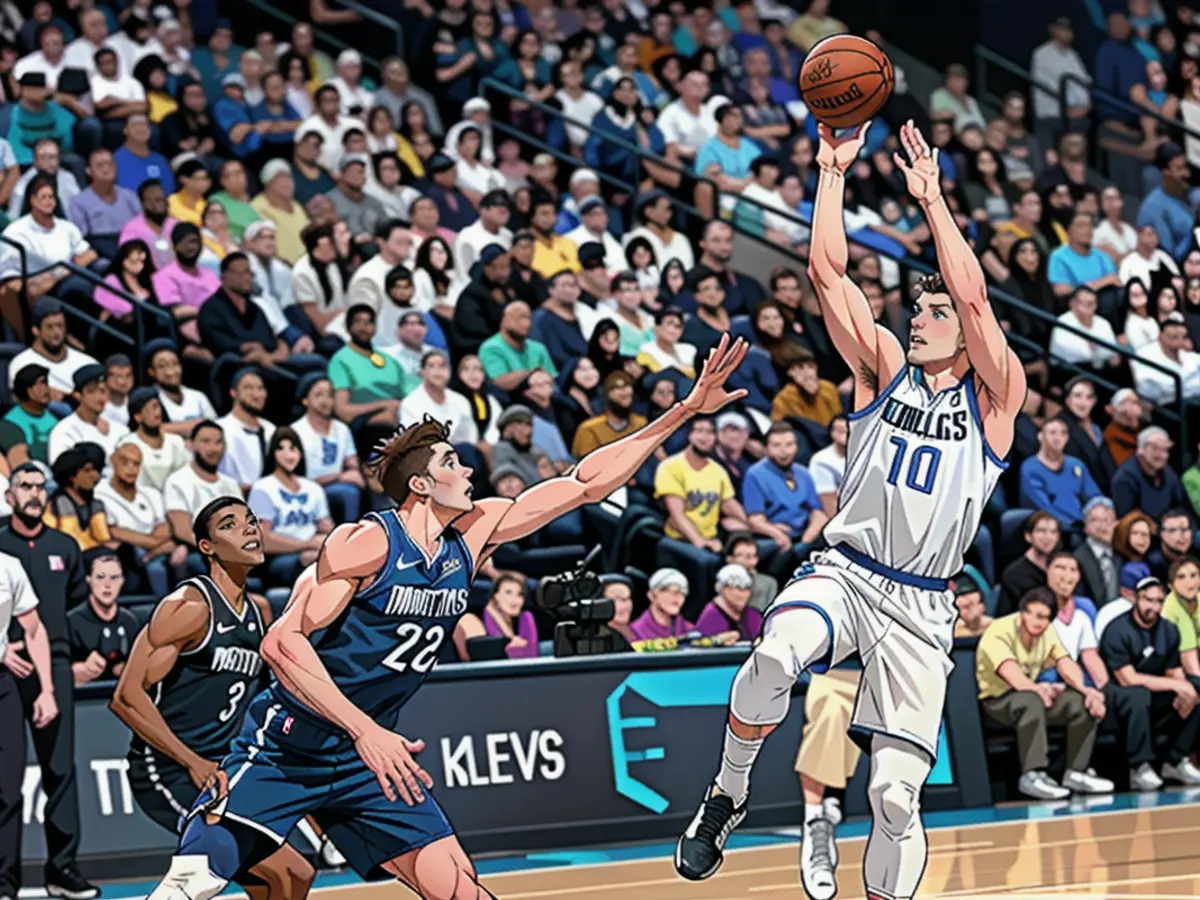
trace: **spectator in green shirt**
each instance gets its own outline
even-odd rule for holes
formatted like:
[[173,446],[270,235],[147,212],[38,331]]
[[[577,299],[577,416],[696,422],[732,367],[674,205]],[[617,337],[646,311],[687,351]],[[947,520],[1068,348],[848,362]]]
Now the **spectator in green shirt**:
[[74,153],[73,125],[75,120],[70,112],[50,99],[54,92],[48,87],[45,72],[26,72],[20,79],[20,101],[13,107],[10,119],[8,138],[18,162],[23,167],[33,165],[35,145],[42,139],[54,140],[63,155]]
[[556,377],[558,373],[546,346],[537,340],[529,338],[532,322],[531,309],[524,301],[512,301],[504,307],[499,333],[483,341],[480,347],[479,356],[488,377],[499,389],[506,391],[515,390],[535,369],[541,369]]
[[401,399],[417,386],[395,359],[377,351],[373,345],[376,328],[376,314],[372,308],[364,304],[355,304],[346,311],[346,321],[350,342],[335,353],[328,364],[328,376],[334,389],[334,410],[337,417],[348,424],[357,420],[373,425],[397,426]]
[[0,445],[9,463],[10,469],[30,460],[48,464],[48,447],[50,432],[60,420],[47,410],[51,400],[48,378],[49,368],[39,364],[27,364],[14,375],[12,391],[18,403],[0,418]]
[[210,201],[215,201],[221,204],[226,212],[230,234],[235,242],[241,243],[246,228],[253,222],[261,218],[251,204],[251,196],[248,191],[246,170],[242,162],[235,160],[229,160],[222,166],[218,177],[221,190],[211,196]]

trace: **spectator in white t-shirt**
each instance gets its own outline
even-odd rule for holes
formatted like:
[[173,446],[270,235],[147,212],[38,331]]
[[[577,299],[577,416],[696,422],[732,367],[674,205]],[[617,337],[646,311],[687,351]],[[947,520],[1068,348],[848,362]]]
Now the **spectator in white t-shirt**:
[[693,161],[703,144],[716,135],[717,127],[713,113],[717,105],[728,101],[719,95],[707,99],[711,84],[708,75],[700,69],[692,69],[679,83],[680,98],[667,105],[659,115],[656,123],[666,143],[668,151],[673,147],[676,154],[687,163]]
[[210,502],[220,497],[243,498],[239,486],[233,479],[219,473],[218,468],[225,451],[223,430],[213,421],[205,420],[196,425],[190,435],[193,457],[191,463],[168,476],[164,488],[164,506],[174,539],[190,547],[188,569],[196,574],[205,570],[204,562],[196,547],[196,539],[192,529],[193,518]]
[[95,443],[103,449],[105,460],[110,456],[120,438],[129,430],[104,418],[103,413],[109,398],[105,367],[98,363],[85,366],[75,372],[73,398],[78,405],[76,411],[59,421],[50,433],[47,461],[52,466],[59,455],[78,444],[85,442]]
[[172,539],[161,492],[141,482],[142,453],[138,444],[127,442],[117,447],[110,457],[112,476],[100,482],[95,489],[95,498],[103,504],[107,516],[110,536],[121,544],[118,554],[128,578],[127,591],[132,594],[147,593],[160,597],[169,592],[168,563],[179,573],[183,573],[188,549]]
[[1153,284],[1153,276],[1164,269],[1172,275],[1179,275],[1179,269],[1173,258],[1165,251],[1160,248],[1158,230],[1152,225],[1142,225],[1136,232],[1137,240],[1133,251],[1122,259],[1117,273],[1122,284],[1127,284],[1135,279],[1139,280],[1145,285]]
[[267,457],[267,448],[275,431],[275,425],[262,417],[267,401],[267,390],[261,374],[253,367],[246,367],[236,372],[229,391],[233,400],[231,412],[216,421],[224,433],[225,451],[220,463],[220,471],[236,481],[244,494],[262,475]]
[[1057,609],[1053,624],[1057,636],[1070,657],[1082,667],[1086,676],[1097,689],[1103,690],[1109,679],[1107,669],[1098,652],[1098,643],[1092,618],[1095,614],[1095,606],[1085,598],[1075,597],[1081,578],[1078,560],[1067,550],[1056,552],[1049,560],[1046,572],[1047,587],[1056,595]]
[[299,437],[304,454],[306,475],[324,488],[334,522],[341,523],[357,521],[361,508],[365,480],[360,469],[357,450],[349,426],[333,417],[333,387],[327,376],[319,372],[303,377],[298,386],[297,398],[307,411],[290,426]]
[[442,351],[433,350],[425,354],[421,361],[420,368],[421,385],[408,394],[400,403],[400,424],[405,428],[422,423],[427,415],[438,421],[450,423],[449,441],[453,444],[478,445],[480,439],[469,401],[464,396],[447,388],[450,378],[450,367]]
[[1122,260],[1136,249],[1139,237],[1134,227],[1122,219],[1124,200],[1120,189],[1110,185],[1101,192],[1101,206],[1103,217],[1094,230],[1092,242],[1096,248],[1108,254],[1119,267]]
[[808,467],[826,515],[832,518],[836,514],[840,487],[844,477],[846,461],[846,450],[848,438],[848,418],[843,415],[837,415],[830,422],[828,432],[831,443],[811,456]]
[[74,390],[74,374],[85,365],[97,365],[97,359],[68,345],[66,341],[67,336],[66,319],[61,303],[53,297],[43,296],[33,304],[30,317],[33,338],[31,346],[14,356],[8,366],[8,377],[10,390],[16,373],[27,365],[36,364],[45,366],[48,370],[47,382],[51,392],[51,402],[62,403]]
[[160,492],[164,489],[167,478],[176,471],[188,465],[191,459],[183,438],[177,434],[168,433],[164,430],[163,409],[159,393],[154,387],[138,387],[131,392],[127,407],[129,413],[131,432],[120,439],[119,445],[134,444],[141,451],[140,484]]
[[210,400],[205,394],[195,389],[182,385],[182,366],[177,348],[173,342],[164,338],[149,341],[144,348],[144,358],[148,360],[148,372],[152,385],[156,388],[162,409],[162,428],[164,433],[184,436],[188,436],[201,421],[216,419],[216,413]]
[[1096,314],[1097,300],[1095,292],[1086,287],[1078,287],[1070,299],[1068,311],[1058,317],[1058,322],[1084,332],[1087,337],[1056,326],[1052,332],[1049,347],[1050,353],[1054,360],[1062,363],[1082,365],[1097,369],[1117,365],[1121,359],[1110,350],[1088,339],[1088,336],[1112,344],[1116,342],[1116,336],[1110,323],[1104,318]]
[[[1174,402],[1176,395],[1176,383],[1169,373],[1175,373],[1181,378],[1184,398],[1192,402],[1200,397],[1200,353],[1187,349],[1189,338],[1186,319],[1181,312],[1171,312],[1161,321],[1159,339],[1141,348],[1137,354],[1140,361],[1132,364],[1135,389],[1143,399],[1160,404]],[[1157,368],[1144,363],[1156,364]]]
[[1089,88],[1092,78],[1077,51],[1073,48],[1074,32],[1070,18],[1064,16],[1053,20],[1049,27],[1050,40],[1036,47],[1032,54],[1030,66],[1035,83],[1046,87],[1042,90],[1034,90],[1032,95],[1034,116],[1039,133],[1057,134],[1061,131],[1062,113],[1060,106],[1060,86],[1065,75],[1071,75],[1081,81],[1067,84],[1067,113],[1070,118],[1077,119],[1085,115],[1091,107]]
[[565,235],[579,247],[589,243],[599,243],[604,249],[604,267],[612,274],[625,268],[625,258],[621,244],[609,231],[609,217],[606,203],[601,196],[590,196],[579,202],[580,225]]
[[273,461],[273,469],[269,474],[255,481],[249,492],[248,505],[259,518],[264,535],[264,545],[267,561],[265,578],[269,586],[285,587],[294,584],[304,568],[315,562],[326,535],[334,528],[325,492],[320,485],[304,476],[305,464],[304,452],[299,436],[291,427],[283,427],[274,432],[267,450],[267,458]]

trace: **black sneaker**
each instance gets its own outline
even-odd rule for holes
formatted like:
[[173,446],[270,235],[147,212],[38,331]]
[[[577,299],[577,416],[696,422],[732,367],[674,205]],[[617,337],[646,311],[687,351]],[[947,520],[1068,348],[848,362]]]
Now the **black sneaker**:
[[86,880],[75,866],[67,866],[60,870],[46,872],[45,889],[48,896],[63,898],[67,900],[93,900],[101,895],[100,888]]
[[744,802],[740,807],[735,807],[732,798],[721,793],[715,785],[710,787],[701,806],[678,843],[675,858],[675,867],[678,874],[687,880],[698,881],[708,879],[717,872],[723,861],[723,851],[730,833],[745,819],[748,804]]

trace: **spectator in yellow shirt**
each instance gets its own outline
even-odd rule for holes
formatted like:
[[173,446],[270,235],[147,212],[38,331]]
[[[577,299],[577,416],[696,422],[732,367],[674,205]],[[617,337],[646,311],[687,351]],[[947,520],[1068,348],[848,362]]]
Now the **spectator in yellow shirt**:
[[829,15],[830,0],[810,0],[806,12],[795,19],[789,27],[787,33],[789,40],[803,52],[807,53],[813,45],[828,36],[846,33],[848,29],[845,23]]
[[[1018,613],[996,619],[981,636],[976,654],[976,674],[980,700],[985,714],[1000,723],[1015,728],[1022,773],[1017,786],[1021,793],[1036,799],[1064,799],[1073,792],[1094,793],[1094,777],[1088,774],[1097,731],[1106,713],[1104,693],[1085,684],[1082,668],[1069,656],[1052,625],[1057,606],[1055,595],[1048,587],[1034,587],[1022,597]],[[1048,725],[1067,726],[1067,765],[1062,786],[1048,776]],[[1038,681],[1043,672],[1055,669],[1063,681],[1054,683]]]
[[1200,606],[1197,595],[1200,590],[1200,562],[1190,555],[1179,558],[1170,568],[1168,578],[1170,591],[1163,604],[1162,617],[1176,626],[1180,634],[1180,655],[1182,668],[1187,675],[1200,676],[1200,638]]
[[175,173],[178,190],[168,198],[168,216],[178,221],[201,227],[203,214],[206,204],[205,196],[212,185],[211,179],[201,160],[192,158],[181,163]]
[[711,458],[716,442],[716,430],[712,418],[697,418],[692,423],[685,451],[668,458],[659,465],[655,479],[655,496],[664,502],[669,519],[665,527],[666,537],[687,542],[696,548],[720,554],[723,545],[718,538],[721,527],[727,532],[749,531],[745,512],[735,495],[731,479],[726,470]]
[[776,396],[772,404],[771,418],[776,421],[789,417],[795,417],[810,420],[826,429],[834,418],[843,413],[841,400],[837,388],[832,382],[819,378],[817,362],[811,352],[803,348],[797,348],[787,371],[790,383],[784,386]]
[[113,545],[104,505],[94,497],[94,490],[101,478],[105,452],[99,445],[89,442],[82,442],[71,447],[58,456],[51,468],[58,487],[49,499],[43,520],[47,526],[62,532],[76,541],[81,550],[85,552],[106,544]]
[[648,424],[646,418],[631,411],[634,394],[632,377],[621,370],[609,373],[603,384],[606,401],[605,413],[583,421],[576,432],[572,446],[572,455],[577,459],[581,459],[593,450],[614,442],[623,436]]
[[579,272],[581,267],[578,257],[578,248],[574,241],[555,233],[554,229],[558,214],[554,201],[546,193],[538,193],[533,197],[530,224],[534,237],[534,252],[531,268],[543,278],[547,279],[564,270]]

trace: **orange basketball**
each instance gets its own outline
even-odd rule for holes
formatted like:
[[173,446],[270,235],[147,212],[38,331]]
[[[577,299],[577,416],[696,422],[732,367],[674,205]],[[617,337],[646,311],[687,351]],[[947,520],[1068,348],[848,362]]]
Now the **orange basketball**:
[[893,64],[885,52],[869,40],[851,35],[835,35],[822,40],[812,47],[803,64],[800,75],[801,97],[812,115],[830,127],[842,129],[855,127],[876,115],[890,97],[894,83]]

